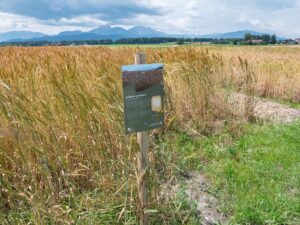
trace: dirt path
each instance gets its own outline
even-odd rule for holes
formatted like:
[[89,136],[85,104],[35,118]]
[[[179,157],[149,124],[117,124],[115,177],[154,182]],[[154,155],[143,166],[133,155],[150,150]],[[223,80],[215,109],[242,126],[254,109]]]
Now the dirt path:
[[[285,105],[255,97],[252,99],[253,111],[253,115],[256,119],[264,121],[268,121],[276,123],[289,123],[294,121],[300,117],[300,109],[291,108]],[[249,97],[243,94],[238,93],[230,94],[229,102],[232,106],[233,110],[236,115],[240,116],[244,115],[245,111],[245,104],[249,101]]]

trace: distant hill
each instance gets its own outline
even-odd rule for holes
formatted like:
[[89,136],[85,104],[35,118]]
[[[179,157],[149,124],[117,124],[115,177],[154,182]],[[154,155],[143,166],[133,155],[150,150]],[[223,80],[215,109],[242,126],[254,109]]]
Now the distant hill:
[[123,28],[119,27],[104,26],[100,26],[102,27],[99,27],[90,31],[89,33],[93,33],[102,36],[108,36],[112,35],[113,36],[117,36],[115,35],[121,36],[124,38],[146,37],[161,37],[166,36],[166,34],[162,32],[159,32],[149,27],[139,26],[137,26],[127,30]]
[[163,37],[168,36],[164,33],[160,32],[148,27],[138,26],[127,30],[121,27],[102,26],[88,32],[76,31],[68,31],[62,32],[56,35],[51,36],[45,35],[41,35],[29,38],[23,38],[21,34],[16,37],[12,37],[11,39],[2,40],[5,41],[15,41],[19,42],[26,41],[47,41],[52,42],[69,41],[92,40],[100,40],[107,39],[116,40],[124,38],[128,38],[151,37]]
[[129,36],[142,37],[161,37],[168,36],[168,35],[162,32],[160,32],[148,27],[138,26],[137,26],[128,30],[128,32]]
[[[125,29],[121,27],[113,27],[108,25],[106,26],[101,26],[88,32],[83,32],[78,30],[72,31],[65,31],[60,33],[56,35],[51,36],[40,33],[36,33],[28,31],[21,31],[4,33],[0,33],[0,42],[11,41],[17,42],[28,41],[46,41],[51,42],[72,41],[99,40],[110,39],[114,41],[119,39],[128,38],[139,38],[146,37],[144,38],[159,37],[173,37],[178,38],[182,37],[189,38],[211,38],[216,39],[225,38],[223,39],[232,38],[244,38],[246,33],[250,33],[254,35],[261,35],[267,33],[263,33],[250,30],[244,30],[232,32],[224,33],[217,33],[204,35],[188,34],[177,35],[171,34],[166,34],[162,32],[157,31],[149,27],[139,26],[134,27],[130,29]],[[277,38],[281,40],[285,38]]]
[[65,31],[58,34],[57,36],[66,36],[79,35],[85,33],[79,30],[74,30],[76,31]]
[[127,34],[127,30],[121,27],[113,27],[106,25],[108,26],[101,26],[97,28],[90,31],[89,33],[92,33],[103,36],[103,35],[105,36],[114,35],[118,35],[125,36],[123,35]]
[[[239,39],[244,38],[245,34],[250,33],[253,35],[257,35],[270,34],[268,33],[264,33],[251,30],[243,30],[239,31],[223,33],[218,33],[203,35],[198,36],[198,37],[203,38],[207,38],[222,39],[220,38],[227,39]],[[284,40],[287,38],[281,37],[277,37],[278,40]]]
[[[51,36],[45,36],[43,37],[30,39],[29,41],[43,41],[53,42],[72,41],[93,40],[103,40],[107,39],[116,40],[123,38],[123,36],[119,35],[100,35],[93,33],[87,32],[83,32],[80,34],[76,34],[72,35],[70,34],[66,34],[60,35],[62,34]],[[23,41],[27,41],[29,40],[17,40],[21,42]]]
[[0,42],[11,41],[9,40],[17,39],[21,39],[26,40],[34,38],[39,38],[47,35],[38,32],[24,31],[11,31],[13,32],[0,33]]
[[255,31],[249,30],[243,30],[239,31],[223,33],[217,33],[204,35],[200,35],[200,37],[207,38],[225,38],[223,39],[230,38],[244,38],[245,34],[247,33],[251,33],[253,35],[259,35],[266,34],[268,33],[263,33]]

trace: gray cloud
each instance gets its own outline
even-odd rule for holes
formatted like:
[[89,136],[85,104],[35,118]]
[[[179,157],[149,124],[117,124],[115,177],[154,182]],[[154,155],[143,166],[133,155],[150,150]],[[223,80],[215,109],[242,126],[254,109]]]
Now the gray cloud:
[[130,18],[138,14],[157,15],[160,13],[158,9],[146,7],[136,3],[136,1],[128,0],[130,1],[114,0],[111,1],[101,0],[56,0],[0,0],[0,11],[10,13],[32,17],[45,20],[50,19],[58,19],[64,17],[71,18],[79,15],[88,14],[94,14],[102,19],[107,20],[115,20],[121,18]]

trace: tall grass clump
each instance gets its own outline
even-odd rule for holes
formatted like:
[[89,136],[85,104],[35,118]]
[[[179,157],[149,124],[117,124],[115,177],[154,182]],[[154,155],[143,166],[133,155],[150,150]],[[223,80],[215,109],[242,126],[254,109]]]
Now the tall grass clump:
[[226,94],[222,87],[221,78],[222,59],[220,56],[211,54],[207,51],[197,51],[193,49],[185,49],[191,52],[184,55],[184,61],[179,60],[168,65],[166,75],[166,80],[168,91],[168,96],[171,104],[171,110],[175,115],[181,126],[188,129],[197,130],[197,132],[207,132],[217,122],[225,120],[228,115],[229,109],[226,100]]

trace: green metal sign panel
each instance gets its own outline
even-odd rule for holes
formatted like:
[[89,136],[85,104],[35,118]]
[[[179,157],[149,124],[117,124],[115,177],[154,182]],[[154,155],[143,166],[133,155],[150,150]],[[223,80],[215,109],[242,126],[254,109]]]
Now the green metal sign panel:
[[145,131],[161,127],[164,123],[164,115],[163,111],[164,107],[164,97],[163,68],[163,64],[141,64],[139,65],[127,65],[122,67],[123,89],[124,104],[125,124],[125,133],[127,134]]

